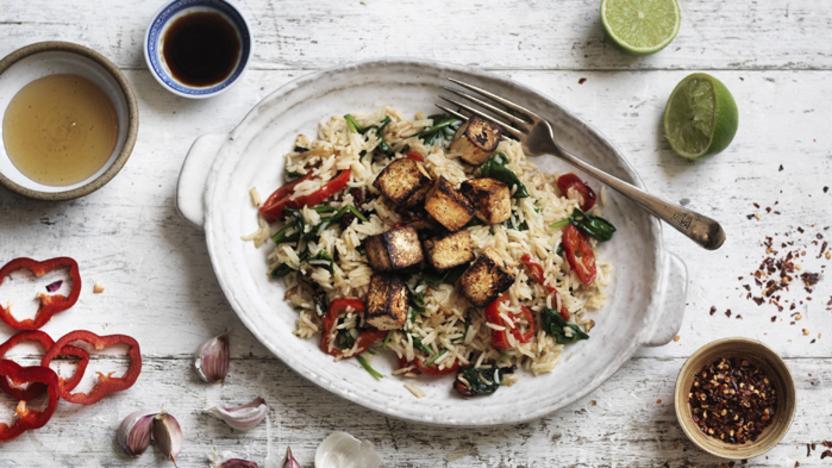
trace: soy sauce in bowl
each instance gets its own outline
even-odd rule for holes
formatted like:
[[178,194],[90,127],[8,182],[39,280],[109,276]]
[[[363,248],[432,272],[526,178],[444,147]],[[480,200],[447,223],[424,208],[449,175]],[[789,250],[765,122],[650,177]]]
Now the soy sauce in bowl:
[[236,30],[226,17],[218,13],[207,11],[197,11],[185,15],[175,20],[164,34],[162,50],[165,61],[173,77],[187,86],[212,86],[225,80],[235,69],[240,59],[241,49],[241,40]]

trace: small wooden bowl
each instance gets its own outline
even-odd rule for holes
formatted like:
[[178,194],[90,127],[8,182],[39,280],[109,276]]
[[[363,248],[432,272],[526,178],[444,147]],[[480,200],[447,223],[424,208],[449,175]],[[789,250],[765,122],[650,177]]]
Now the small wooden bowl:
[[[746,459],[761,455],[775,446],[787,432],[791,424],[795,410],[796,398],[795,386],[790,373],[783,360],[772,350],[758,341],[742,338],[725,338],[708,343],[696,351],[683,365],[677,377],[674,402],[677,419],[683,431],[690,440],[701,449],[713,455],[727,459],[738,460]],[[777,409],[773,419],[755,441],[742,444],[729,444],[702,432],[693,420],[692,413],[688,398],[695,374],[705,366],[722,357],[735,357],[748,359],[768,374],[777,393]]]

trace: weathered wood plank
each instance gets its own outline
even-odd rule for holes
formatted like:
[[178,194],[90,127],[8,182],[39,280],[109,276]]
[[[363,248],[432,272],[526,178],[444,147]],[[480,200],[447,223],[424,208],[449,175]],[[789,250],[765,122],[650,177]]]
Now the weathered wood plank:
[[[120,419],[135,410],[164,408],[179,418],[187,439],[178,466],[204,466],[212,450],[227,451],[260,461],[266,456],[266,426],[241,434],[226,428],[222,423],[202,414],[202,410],[218,399],[229,403],[246,401],[257,395],[265,396],[272,408],[273,450],[282,452],[288,444],[304,466],[311,466],[317,444],[331,431],[344,430],[373,443],[385,461],[385,466],[410,467],[457,466],[509,467],[522,466],[695,466],[716,466],[718,460],[696,449],[687,440],[675,421],[672,400],[675,377],[683,359],[638,358],[632,361],[591,396],[555,414],[532,423],[488,429],[445,429],[393,420],[364,410],[311,385],[274,359],[234,359],[231,374],[224,387],[197,384],[186,359],[148,359],[142,377],[133,389],[86,409],[64,403],[46,429],[26,434],[4,445],[0,455],[1,466],[123,466],[128,460],[117,455],[111,441]],[[832,378],[832,360],[793,359],[789,361],[801,397],[793,427],[782,443],[766,456],[751,460],[748,466],[771,467],[793,466],[796,460],[806,467],[819,462],[820,450],[807,459],[805,444],[828,438],[828,383]],[[130,466],[158,466],[161,459],[149,451]]]
[[[519,0],[475,3],[434,0],[319,2],[242,0],[236,2],[250,20],[256,43],[253,65],[257,68],[318,68],[368,57],[395,56],[418,57],[499,69],[761,69],[829,69],[832,65],[832,11],[824,1],[784,0],[713,2],[683,1],[683,25],[677,38],[663,53],[640,59],[623,54],[604,36],[599,17],[598,0],[567,0],[555,4],[544,0]],[[106,9],[94,2],[56,2],[49,0],[8,0],[0,13],[0,53],[6,53],[25,43],[58,38],[85,43],[113,58],[121,67],[144,67],[141,45],[146,27],[161,2],[108,1]]]

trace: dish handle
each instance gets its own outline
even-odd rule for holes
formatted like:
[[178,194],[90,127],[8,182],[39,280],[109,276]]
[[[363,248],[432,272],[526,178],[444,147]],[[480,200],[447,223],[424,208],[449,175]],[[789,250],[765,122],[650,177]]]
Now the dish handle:
[[195,139],[188,151],[179,175],[176,192],[176,200],[177,208],[181,215],[196,226],[202,227],[204,218],[204,199],[205,185],[214,160],[219,150],[228,138],[228,134],[205,134]]
[[659,346],[664,345],[671,341],[680,329],[684,315],[688,277],[686,265],[681,258],[674,254],[665,251],[663,269],[665,273],[660,282],[657,294],[651,307],[658,310],[650,313],[647,317],[653,317],[654,321],[642,344],[646,346]]

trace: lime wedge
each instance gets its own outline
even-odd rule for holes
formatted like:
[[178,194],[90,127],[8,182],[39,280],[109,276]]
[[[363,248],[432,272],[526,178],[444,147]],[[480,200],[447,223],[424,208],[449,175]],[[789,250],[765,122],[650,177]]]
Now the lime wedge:
[[602,0],[601,7],[601,16],[603,25],[607,33],[620,47],[633,54],[644,55],[654,53],[666,47],[676,36],[680,27],[680,10],[677,0]]
[[675,153],[683,157],[693,159],[706,155],[715,154],[723,150],[729,145],[736,133],[738,126],[738,112],[736,104],[729,90],[719,80],[705,73],[695,73],[684,78],[674,89],[665,108],[663,119],[663,128],[667,139]]

